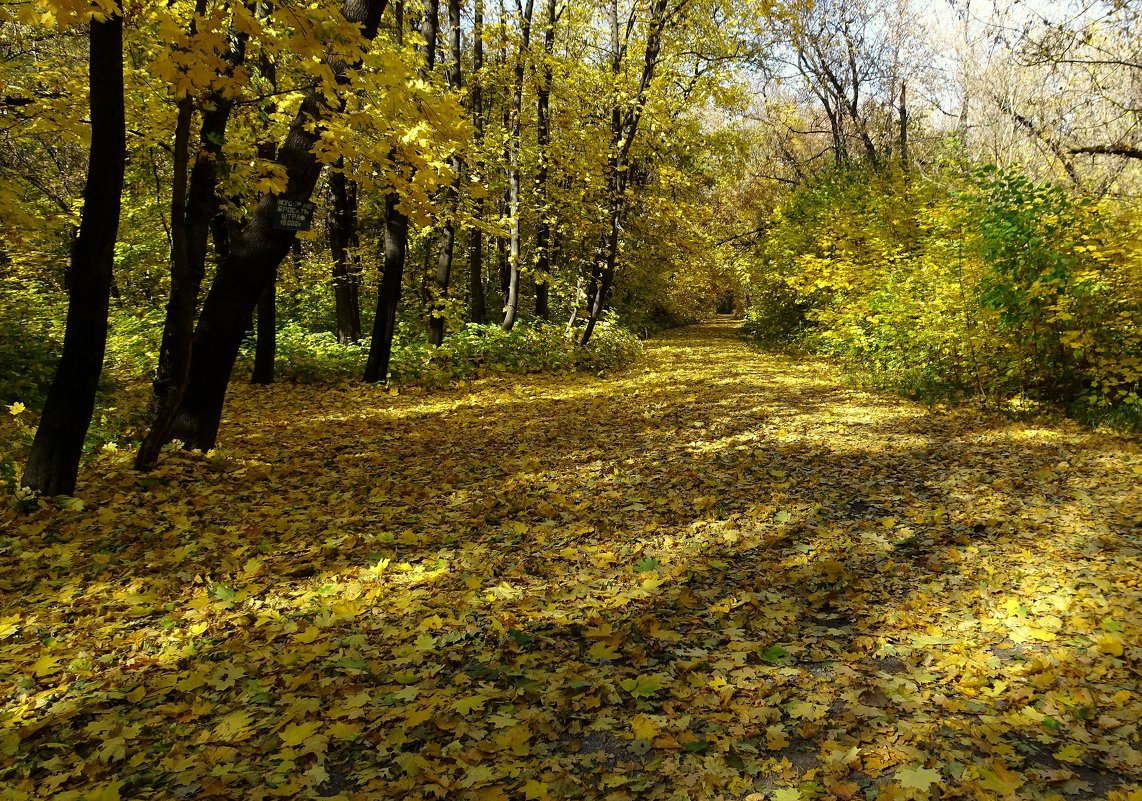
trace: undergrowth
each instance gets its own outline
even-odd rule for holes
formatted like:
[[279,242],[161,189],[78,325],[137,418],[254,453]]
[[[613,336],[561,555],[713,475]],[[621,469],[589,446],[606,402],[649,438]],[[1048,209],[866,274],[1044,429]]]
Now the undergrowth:
[[[440,347],[431,346],[421,335],[410,335],[406,330],[394,343],[390,365],[389,384],[399,386],[443,386],[456,381],[498,373],[522,374],[578,370],[599,373],[629,364],[643,352],[642,343],[632,334],[613,322],[600,322],[589,345],[583,348],[567,337],[564,327],[552,324],[522,322],[507,333],[495,324],[471,324],[448,335]],[[311,332],[295,324],[286,324],[279,329],[275,365],[276,375],[279,380],[307,383],[359,379],[368,355],[369,340],[354,345],[340,345],[331,333]],[[239,370],[247,370],[253,361],[253,344],[250,340],[243,352]]]

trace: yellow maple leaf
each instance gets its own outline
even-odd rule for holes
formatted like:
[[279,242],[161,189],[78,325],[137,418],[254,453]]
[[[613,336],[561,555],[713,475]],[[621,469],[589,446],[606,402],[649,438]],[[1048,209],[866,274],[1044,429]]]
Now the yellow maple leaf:
[[125,781],[119,780],[101,784],[86,791],[83,797],[88,801],[120,801],[120,790]]
[[432,718],[435,714],[432,709],[423,708],[414,709],[408,713],[405,719],[406,725],[411,728],[421,724]]
[[640,714],[633,717],[631,728],[634,735],[635,739],[640,739],[651,740],[660,732],[661,728],[659,724],[650,716],[644,714]]
[[38,677],[45,677],[60,671],[60,660],[58,656],[45,653],[40,655],[40,657],[32,664],[31,669],[34,675]]
[[766,747],[771,750],[779,750],[788,746],[790,741],[787,733],[783,727],[775,724],[768,727],[765,732],[766,740]]
[[524,794],[527,801],[545,801],[549,796],[549,788],[547,784],[530,778],[525,784],[524,788]]
[[481,709],[488,699],[484,696],[476,695],[471,696],[459,699],[452,704],[453,709],[461,714],[466,715],[475,710]]
[[309,626],[303,631],[295,635],[294,639],[299,642],[305,644],[310,644],[314,642],[323,635],[322,634],[321,630],[315,626]]
[[297,724],[291,724],[279,732],[279,736],[286,747],[295,747],[301,744],[316,732],[321,725],[321,721],[310,721],[312,722]]
[[327,733],[330,737],[340,740],[352,740],[356,738],[360,735],[361,729],[360,725],[343,722],[337,722],[330,726]]
[[929,788],[940,780],[940,774],[937,770],[921,767],[914,768],[904,768],[896,771],[894,777],[901,787],[922,792],[927,792]]
[[1124,653],[1124,644],[1121,636],[1115,633],[1107,633],[1099,637],[1096,641],[1098,652],[1117,657],[1122,657]]
[[224,716],[214,730],[214,738],[221,741],[233,741],[238,734],[249,727],[252,717],[250,713],[244,710],[235,710]]
[[994,762],[990,768],[980,768],[981,777],[979,784],[982,788],[996,793],[1001,797],[1005,797],[1011,794],[1024,783],[1023,778],[1016,772],[1008,769],[998,762]]
[[589,655],[598,660],[613,660],[619,657],[620,653],[618,648],[607,644],[606,642],[598,641],[588,650]]

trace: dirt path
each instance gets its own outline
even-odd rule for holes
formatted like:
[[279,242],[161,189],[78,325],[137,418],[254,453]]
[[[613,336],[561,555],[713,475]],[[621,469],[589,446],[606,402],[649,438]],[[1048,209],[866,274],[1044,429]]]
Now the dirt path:
[[579,375],[488,378],[447,392],[387,396],[372,388],[235,387],[220,455],[171,455],[146,479],[128,470],[129,453],[107,453],[86,475],[84,512],[44,510],[28,518],[4,517],[0,591],[0,798],[420,798],[940,798],[1129,798],[1142,780],[1140,481],[1142,464],[1137,443],[1066,427],[1026,425],[961,411],[945,412],[845,387],[826,365],[760,354],[739,343],[729,323],[714,323],[653,340],[637,368],[605,379]]

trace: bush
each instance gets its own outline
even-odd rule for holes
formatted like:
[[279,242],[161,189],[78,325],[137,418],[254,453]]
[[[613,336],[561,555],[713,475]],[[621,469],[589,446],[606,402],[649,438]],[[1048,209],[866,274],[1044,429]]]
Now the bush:
[[1137,419],[1142,409],[1139,390],[1142,372],[1142,218],[1131,208],[1082,199],[1057,186],[1035,183],[1014,172],[991,168],[972,175],[940,174],[928,180],[858,171],[839,172],[798,190],[772,216],[750,277],[753,294],[742,334],[764,345],[794,345],[845,359],[871,374],[875,382],[924,396],[978,394],[997,402],[1057,402],[1088,419]]
[[[390,381],[397,385],[443,386],[456,381],[496,373],[520,374],[577,370],[601,372],[631,363],[641,355],[644,346],[638,339],[616,324],[604,321],[597,326],[592,340],[585,349],[565,337],[564,329],[554,324],[519,323],[508,333],[495,324],[469,324],[447,336],[439,348],[431,346],[420,336],[412,337],[402,330],[394,344],[390,364]],[[279,328],[275,367],[278,379],[303,383],[359,379],[370,348],[367,340],[357,345],[340,345],[333,334],[309,332],[294,323],[286,323]],[[242,370],[252,367],[253,343],[250,339],[243,350]]]
[[52,288],[5,278],[0,284],[0,402],[7,404],[21,401],[29,406],[40,406],[52,379],[63,343],[63,324],[66,314],[66,299]]

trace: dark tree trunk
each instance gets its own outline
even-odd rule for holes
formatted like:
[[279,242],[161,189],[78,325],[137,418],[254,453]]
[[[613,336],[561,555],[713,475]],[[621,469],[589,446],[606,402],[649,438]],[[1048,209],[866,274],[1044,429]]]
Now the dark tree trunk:
[[[458,210],[460,185],[464,162],[458,152],[450,157],[450,165],[455,175],[452,184],[445,189],[443,200],[447,215],[442,227],[440,249],[436,265],[435,284],[430,313],[428,336],[429,343],[436,346],[442,344],[445,331],[445,305],[447,300],[452,268],[456,234],[455,216]],[[449,63],[446,75],[449,87],[455,92],[460,92],[463,86],[461,68],[461,37],[460,0],[447,0],[448,22]]]
[[[483,232],[478,226],[474,226],[470,233],[468,252],[469,260],[469,318],[471,322],[481,324],[486,321],[487,313],[483,274]],[[477,220],[482,220],[484,205],[482,200],[477,200],[475,208],[475,215]]]
[[[196,331],[188,384],[172,434],[192,448],[207,450],[214,446],[230,375],[255,304],[295,240],[294,232],[274,229],[273,219],[278,197],[263,196],[240,235],[234,237],[204,303]],[[306,202],[312,194],[322,167],[311,150],[320,137],[320,126],[313,123],[326,117],[330,110],[320,86],[304,97],[288,135],[277,153],[288,179],[282,198]],[[369,40],[374,36],[387,0],[347,0],[342,11],[347,20],[362,25],[362,35]],[[339,62],[331,64],[336,75],[344,75],[345,65]]]
[[331,204],[328,222],[329,243],[333,265],[333,280],[335,300],[337,335],[340,344],[356,343],[360,340],[361,332],[359,289],[360,281],[360,269],[356,251],[358,239],[357,232],[356,184],[347,179],[344,172],[344,159],[339,159],[334,170],[329,173]]
[[534,0],[528,0],[521,10],[521,31],[520,42],[514,63],[512,89],[510,99],[510,122],[507,146],[509,174],[508,199],[511,232],[509,250],[509,264],[510,268],[502,329],[509,332],[514,326],[518,310],[522,260],[521,239],[521,154],[522,97],[526,66],[526,56],[529,45]]
[[91,142],[80,229],[71,253],[71,285],[63,352],[50,388],[21,483],[42,495],[73,495],[84,441],[94,409],[95,396],[105,354],[114,250],[118,230],[126,157],[123,67],[123,18],[115,12],[102,20],[89,23],[89,67]]
[[908,123],[907,97],[906,90],[906,83],[902,83],[901,87],[899,113],[899,137],[901,166],[903,171],[907,172],[909,168]]
[[544,16],[544,36],[543,61],[537,93],[537,132],[538,162],[536,185],[540,206],[536,234],[535,299],[535,313],[537,318],[545,320],[549,319],[549,286],[551,263],[552,236],[550,218],[551,212],[548,191],[548,180],[550,160],[550,97],[553,72],[552,63],[555,35],[556,11],[556,0],[546,0]]
[[[199,151],[190,172],[189,189],[179,187],[178,178],[186,173],[177,166],[179,147],[176,131],[176,179],[172,195],[172,246],[171,285],[154,388],[155,419],[136,456],[135,469],[145,471],[155,467],[162,446],[170,436],[188,380],[193,339],[194,315],[205,270],[208,238],[213,230],[216,254],[221,260],[228,249],[228,224],[225,214],[220,211],[217,195],[217,176],[222,157],[222,145],[233,101],[215,93],[210,108],[203,112],[199,140]],[[185,255],[180,265],[173,235],[182,221]],[[239,41],[232,63],[235,67],[244,58],[244,36]],[[176,205],[184,190],[186,194],[181,212]]]
[[250,381],[254,384],[265,385],[273,383],[275,371],[276,345],[276,274],[266,286],[257,304],[257,314],[255,359]]
[[407,251],[408,219],[398,208],[399,196],[391,193],[386,199],[383,276],[378,291],[378,299],[369,356],[363,378],[368,384],[386,381],[390,361]]
[[[508,240],[497,236],[496,243],[497,269],[499,280],[500,293],[504,309],[506,308],[511,279],[511,271],[508,244]],[[505,199],[502,207],[506,210],[509,206]]]
[[421,27],[421,33],[426,45],[423,52],[425,68],[425,73],[430,74],[435,69],[439,28],[439,0],[426,0],[425,4],[426,8]]
[[[469,317],[471,322],[484,323],[487,315],[483,276],[483,233],[478,224],[483,220],[485,205],[483,197],[475,200],[474,216],[477,222],[471,231],[469,245]],[[473,70],[469,100],[473,121],[477,153],[481,152],[484,141],[484,114],[482,84],[482,73],[484,58],[484,0],[475,0],[473,35]]]
[[179,99],[173,149],[173,172],[170,229],[170,263],[171,285],[160,349],[158,370],[153,385],[153,422],[138,451],[135,463],[136,470],[148,470],[153,467],[172,424],[186,383],[192,341],[194,304],[197,297],[197,286],[190,295],[191,269],[188,256],[187,229],[187,192],[190,130],[194,112],[193,98],[187,95]]
[[[622,213],[622,193],[625,189],[625,180],[626,172],[616,172],[612,170],[612,187],[617,187],[617,200],[612,199],[607,230],[604,234],[598,250],[589,286],[588,299],[588,320],[579,343],[584,346],[588,344],[605,305],[606,300],[613,283],[617,259],[618,239]],[[614,194],[616,189],[611,189]]]
[[[501,305],[501,322],[507,306],[511,282],[511,270],[508,240],[497,235],[496,248]],[[509,55],[506,16],[503,0],[500,0],[499,19],[501,49],[500,70],[506,67]],[[500,202],[500,218],[510,214],[510,189],[505,186]],[[511,103],[503,103],[502,124],[505,131],[511,130]],[[502,152],[503,163],[508,166],[511,162],[510,137],[505,137]]]
[[[388,372],[407,255],[408,217],[399,209],[400,195],[391,191],[386,197],[382,276],[378,289],[378,296],[368,359],[362,379],[368,383],[386,382]],[[394,40],[398,46],[404,43],[404,2],[396,2],[395,10]]]

